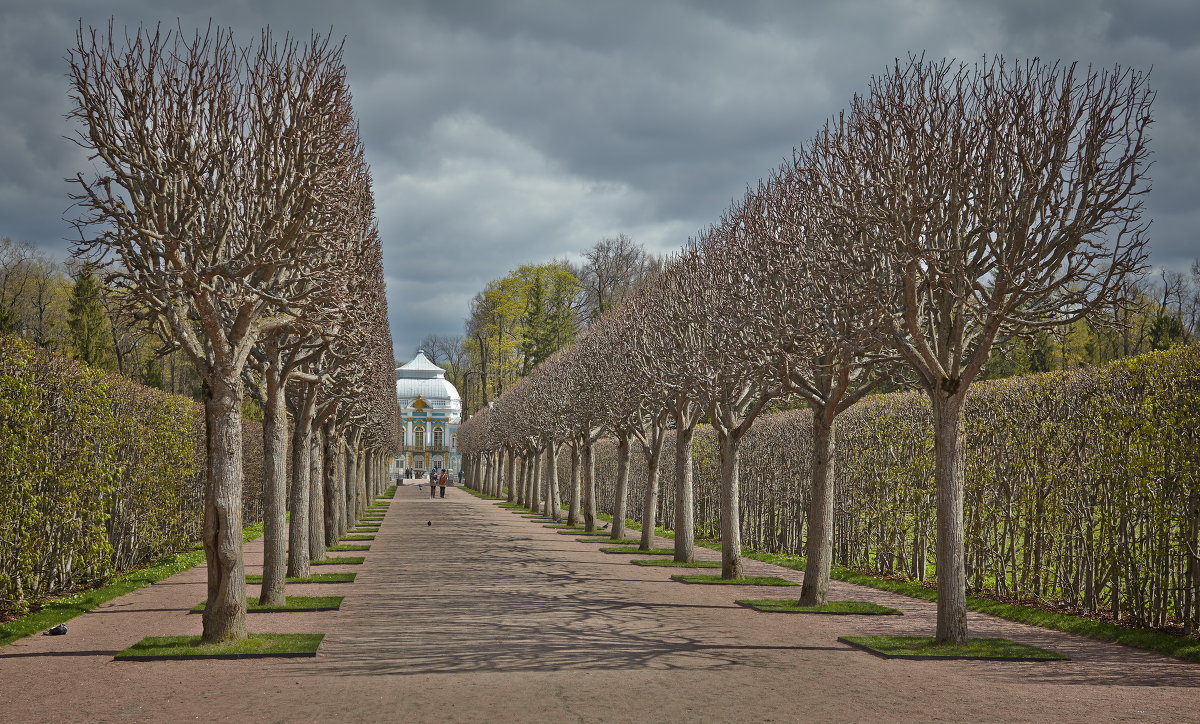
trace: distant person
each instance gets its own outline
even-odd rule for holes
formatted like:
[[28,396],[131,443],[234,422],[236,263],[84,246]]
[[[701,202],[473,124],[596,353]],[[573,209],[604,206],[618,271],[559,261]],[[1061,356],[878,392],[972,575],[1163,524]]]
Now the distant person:
[[429,474],[430,490],[430,497],[435,499],[437,491],[437,481],[436,470],[431,470]]
[[444,499],[446,491],[446,487],[449,483],[450,478],[448,469],[442,469],[439,478],[438,483],[440,490],[440,497]]
[[458,471],[458,484],[461,485],[463,484],[464,476],[464,470],[460,468]]

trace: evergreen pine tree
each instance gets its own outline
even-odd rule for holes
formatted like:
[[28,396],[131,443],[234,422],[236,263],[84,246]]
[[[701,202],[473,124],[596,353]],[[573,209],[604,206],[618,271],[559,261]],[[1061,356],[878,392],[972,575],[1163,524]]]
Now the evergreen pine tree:
[[86,262],[75,280],[68,311],[68,324],[75,353],[75,357],[89,366],[104,367],[108,356],[106,331],[107,319],[100,297],[100,286],[93,272],[95,266]]

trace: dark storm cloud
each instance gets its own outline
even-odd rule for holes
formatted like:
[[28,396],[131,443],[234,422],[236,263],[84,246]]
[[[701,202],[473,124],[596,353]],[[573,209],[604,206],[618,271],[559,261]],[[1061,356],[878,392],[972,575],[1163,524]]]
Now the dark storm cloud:
[[80,152],[60,137],[68,133],[64,57],[78,21],[101,26],[111,14],[119,26],[161,21],[191,29],[213,21],[234,27],[245,41],[265,25],[305,37],[313,29],[347,36],[347,63],[375,182],[396,347],[403,356],[427,333],[459,333],[472,294],[518,265],[575,255],[602,236],[625,232],[659,252],[674,249],[812,134],[894,59],[915,52],[973,60],[985,54],[1077,60],[1086,65],[1152,67],[1156,101],[1154,192],[1148,199],[1154,263],[1180,267],[1199,254],[1192,229],[1200,225],[1197,143],[1200,11],[1194,2],[1069,0],[830,2],[747,0],[566,2],[551,0],[384,2],[126,2],[95,9],[93,3],[6,5],[0,14],[0,234],[29,239],[61,256],[71,229],[61,220],[68,190],[62,179],[87,166]]

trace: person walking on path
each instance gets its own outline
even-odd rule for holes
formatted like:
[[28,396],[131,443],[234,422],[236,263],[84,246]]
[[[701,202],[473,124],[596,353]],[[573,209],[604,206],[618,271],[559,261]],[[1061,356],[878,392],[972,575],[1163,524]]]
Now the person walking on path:
[[446,491],[446,487],[449,483],[449,469],[442,469],[438,482],[440,489],[440,497],[444,499]]
[[430,497],[435,499],[437,490],[437,485],[438,481],[436,471],[430,471],[429,476]]

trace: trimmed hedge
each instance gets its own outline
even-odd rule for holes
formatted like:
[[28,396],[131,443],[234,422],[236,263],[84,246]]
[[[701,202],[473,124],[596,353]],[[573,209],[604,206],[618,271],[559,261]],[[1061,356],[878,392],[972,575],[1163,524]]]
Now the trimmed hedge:
[[[76,362],[48,354],[12,337],[0,337],[0,552],[0,611],[25,612],[36,599],[106,580],[119,571],[135,568],[190,547],[199,538],[203,509],[204,429],[202,408],[191,400],[141,386],[123,377],[101,373]],[[255,423],[247,423],[244,432],[247,479],[244,506],[245,524],[261,519],[261,435]]]

